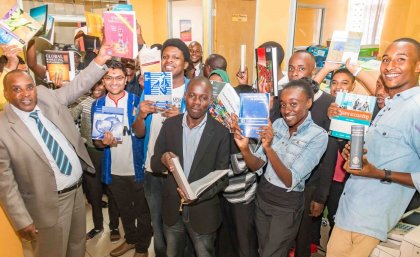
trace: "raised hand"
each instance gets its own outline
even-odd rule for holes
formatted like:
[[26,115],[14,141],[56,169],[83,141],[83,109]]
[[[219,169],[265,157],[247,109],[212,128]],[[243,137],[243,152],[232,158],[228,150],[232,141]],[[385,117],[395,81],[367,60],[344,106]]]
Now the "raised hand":
[[331,103],[329,107],[328,108],[327,115],[329,118],[330,120],[333,117],[341,115],[340,114],[340,110],[341,110],[338,104],[334,103]]
[[180,114],[180,109],[175,105],[167,105],[168,109],[165,110],[162,115],[167,118],[169,118],[177,115]]
[[248,69],[246,66],[244,71],[239,70],[236,74],[237,79],[239,84],[242,85],[248,85]]
[[268,118],[268,126],[261,127],[260,129],[261,131],[257,133],[260,135],[263,149],[266,149],[270,147],[274,137],[274,132],[273,130],[271,121]]

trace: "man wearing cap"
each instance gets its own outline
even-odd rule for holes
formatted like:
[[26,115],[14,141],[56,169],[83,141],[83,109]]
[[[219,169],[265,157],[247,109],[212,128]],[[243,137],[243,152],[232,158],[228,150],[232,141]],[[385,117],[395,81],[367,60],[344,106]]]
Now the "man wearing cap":
[[153,229],[154,243],[156,257],[166,256],[166,243],[163,234],[163,228],[161,208],[162,200],[161,192],[163,188],[164,179],[166,179],[166,174],[157,174],[152,172],[151,165],[151,158],[154,153],[155,144],[163,123],[166,118],[172,117],[185,112],[186,109],[184,95],[189,82],[184,76],[184,71],[187,67],[190,59],[190,53],[188,47],[179,39],[168,39],[163,43],[161,59],[162,71],[172,73],[173,77],[172,105],[165,111],[159,113],[153,102],[144,99],[144,94],[142,95],[138,114],[133,126],[136,136],[141,137],[145,137],[144,143],[145,163],[144,167],[145,169],[144,184],[146,197],[150,210]]
[[24,239],[31,241],[35,257],[63,257],[68,256],[83,257],[85,253],[86,217],[84,196],[80,186],[82,173],[84,168],[93,173],[94,168],[79,133],[73,123],[73,119],[66,106],[73,102],[81,95],[87,92],[105,73],[107,69],[104,65],[107,60],[111,58],[106,52],[111,46],[103,46],[92,64],[67,86],[54,91],[41,86],[36,87],[31,77],[25,71],[13,70],[4,77],[4,94],[9,103],[0,114],[0,187],[0,203],[18,234]]

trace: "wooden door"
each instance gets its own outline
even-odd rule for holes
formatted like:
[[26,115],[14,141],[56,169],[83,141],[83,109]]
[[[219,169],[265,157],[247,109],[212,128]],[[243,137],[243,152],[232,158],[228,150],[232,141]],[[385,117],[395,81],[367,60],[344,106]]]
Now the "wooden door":
[[252,85],[252,76],[255,65],[254,54],[255,19],[256,11],[256,0],[214,0],[215,15],[213,18],[213,49],[212,53],[220,54],[226,58],[228,65],[227,69],[232,85],[236,86],[237,84],[236,74],[240,67],[240,46],[245,43],[246,47],[246,66],[248,67],[249,75],[248,83]]

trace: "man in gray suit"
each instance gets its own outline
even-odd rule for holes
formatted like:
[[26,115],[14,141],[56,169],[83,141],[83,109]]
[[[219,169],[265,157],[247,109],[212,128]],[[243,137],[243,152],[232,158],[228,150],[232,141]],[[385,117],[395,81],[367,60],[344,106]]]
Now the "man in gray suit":
[[72,81],[68,85],[54,91],[48,89],[42,86],[36,87],[32,78],[26,72],[15,70],[8,73],[4,79],[4,94],[9,103],[0,114],[0,172],[0,203],[18,234],[24,239],[31,241],[36,257],[82,257],[85,253],[85,239],[86,225],[84,196],[80,186],[82,170],[95,171],[79,133],[74,125],[72,117],[67,106],[89,90],[108,71],[104,63],[111,58],[107,53],[109,46],[103,46],[95,60]]

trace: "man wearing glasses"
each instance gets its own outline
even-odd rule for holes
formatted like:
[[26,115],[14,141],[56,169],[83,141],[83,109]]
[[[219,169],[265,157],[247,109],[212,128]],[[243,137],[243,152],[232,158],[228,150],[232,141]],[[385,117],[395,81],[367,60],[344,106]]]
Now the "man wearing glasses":
[[135,95],[124,90],[127,78],[126,70],[123,64],[120,62],[113,60],[107,63],[109,69],[107,73],[103,78],[104,85],[108,92],[106,96],[100,98],[92,104],[92,114],[96,108],[105,106],[110,107],[124,108],[124,127],[122,141],[118,142],[110,132],[106,132],[103,139],[95,141],[95,145],[100,148],[104,148],[104,155],[102,165],[102,178],[104,183],[108,185],[116,203],[122,222],[125,233],[125,242],[110,252],[111,257],[122,255],[128,251],[135,248],[135,257],[147,257],[152,235],[152,231],[150,215],[144,192],[144,185],[143,181],[144,175],[142,167],[144,157],[143,152],[143,139],[137,138],[132,131],[132,125],[134,121],[140,99]]

